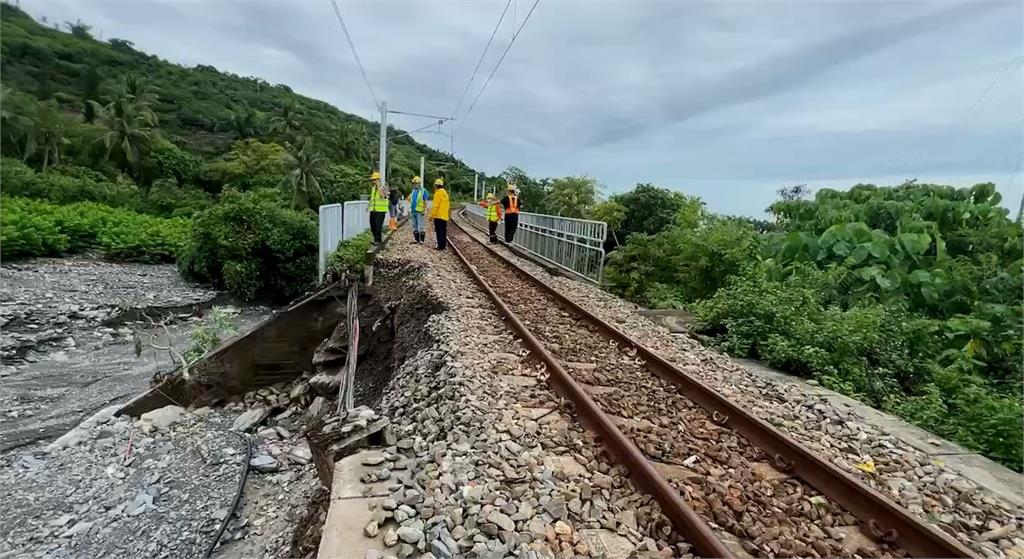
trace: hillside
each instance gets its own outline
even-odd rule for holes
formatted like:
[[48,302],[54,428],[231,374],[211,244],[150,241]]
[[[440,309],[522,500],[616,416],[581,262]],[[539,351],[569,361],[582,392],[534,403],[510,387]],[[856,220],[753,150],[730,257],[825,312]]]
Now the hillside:
[[[295,112],[303,133],[311,139],[314,147],[329,163],[342,164],[361,175],[369,172],[375,164],[377,149],[377,125],[318,100],[299,95],[283,84],[273,85],[260,78],[238,76],[209,66],[183,67],[135,49],[129,38],[114,38],[102,43],[90,36],[87,22],[73,25],[68,33],[43,26],[17,7],[5,3],[0,6],[0,52],[2,56],[4,86],[42,101],[54,99],[65,112],[88,114],[85,99],[91,99],[103,105],[113,99],[119,79],[129,74],[146,79],[158,95],[152,107],[164,136],[176,146],[204,160],[211,160],[230,151],[233,142],[249,134],[243,131],[247,124],[257,123],[255,138],[268,139],[270,119],[288,106]],[[443,170],[429,163],[428,177],[443,173],[455,192],[471,191],[473,170],[451,157],[405,136],[392,140],[391,172],[396,184],[406,184],[418,170],[419,156],[425,156],[429,162],[442,162]],[[393,130],[395,137],[402,131]]]

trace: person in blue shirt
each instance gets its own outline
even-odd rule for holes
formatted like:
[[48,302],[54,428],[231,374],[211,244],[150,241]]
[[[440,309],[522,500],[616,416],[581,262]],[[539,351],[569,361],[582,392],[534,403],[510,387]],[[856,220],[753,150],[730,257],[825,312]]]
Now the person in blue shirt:
[[422,185],[421,177],[415,176],[412,180],[412,190],[409,197],[409,206],[412,224],[414,239],[414,243],[422,244],[425,239],[425,233],[426,219],[425,214],[430,197],[428,192]]

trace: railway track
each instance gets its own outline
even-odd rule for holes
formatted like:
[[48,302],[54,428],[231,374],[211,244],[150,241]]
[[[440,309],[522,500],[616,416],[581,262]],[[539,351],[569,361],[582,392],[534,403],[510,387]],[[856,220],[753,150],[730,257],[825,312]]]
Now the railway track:
[[780,557],[975,557],[971,551],[948,535],[927,524],[728,400],[568,299],[468,233],[456,220],[449,234],[452,248],[536,358],[545,363],[553,389],[572,402],[582,422],[599,435],[607,451],[628,469],[635,482],[658,500],[664,513],[703,557]]

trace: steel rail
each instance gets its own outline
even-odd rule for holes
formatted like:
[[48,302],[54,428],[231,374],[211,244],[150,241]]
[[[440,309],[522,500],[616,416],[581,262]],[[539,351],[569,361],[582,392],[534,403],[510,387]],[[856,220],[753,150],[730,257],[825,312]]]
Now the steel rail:
[[658,501],[664,514],[672,523],[675,529],[690,542],[703,557],[730,558],[734,556],[701,518],[683,501],[678,492],[663,478],[635,445],[626,437],[549,351],[542,344],[490,286],[449,237],[448,244],[476,282],[485,292],[508,320],[509,327],[519,336],[530,351],[545,364],[549,373],[548,380],[556,391],[574,404],[576,411],[586,427],[598,434],[603,444],[613,457],[627,468],[632,479]]
[[777,468],[804,481],[858,518],[865,534],[878,541],[897,545],[915,557],[978,558],[977,554],[944,532],[917,518],[904,508],[817,455],[770,424],[751,414],[712,388],[677,368],[661,356],[579,305],[493,248],[481,242],[468,232],[456,220],[455,225],[522,276],[598,328],[605,338],[635,349],[638,356],[645,360],[645,367],[656,375],[678,387],[678,392],[706,410],[718,425],[727,425],[767,453]]

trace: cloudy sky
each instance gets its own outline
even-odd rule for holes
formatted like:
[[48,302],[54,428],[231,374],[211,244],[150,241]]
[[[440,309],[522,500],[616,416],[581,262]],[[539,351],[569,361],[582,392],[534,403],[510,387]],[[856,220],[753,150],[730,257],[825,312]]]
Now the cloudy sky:
[[[839,1],[743,0],[709,1],[541,0],[470,115],[455,128],[455,154],[490,175],[515,164],[534,176],[593,175],[610,195],[646,181],[702,196],[717,211],[759,216],[782,184],[846,187],[856,182],[897,183],[907,178],[961,185],[995,181],[1014,210],[1024,190],[1024,13],[1021,1]],[[374,120],[375,106],[362,80],[328,0],[21,0],[22,8],[53,21],[82,19],[104,38],[119,37],[133,41],[138,48],[184,65],[207,64],[243,75],[257,75]],[[507,1],[338,1],[375,92],[397,110],[451,115]],[[513,0],[458,115],[464,113],[535,1]],[[449,138],[417,133],[419,140],[447,151]],[[395,124],[410,131],[427,123],[412,117],[395,117]]]

